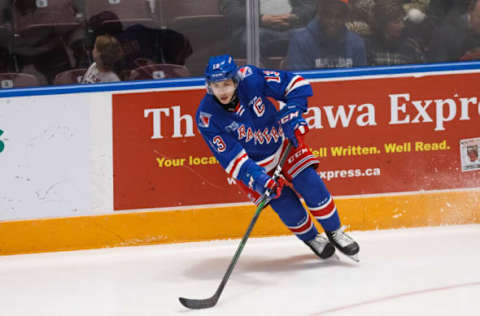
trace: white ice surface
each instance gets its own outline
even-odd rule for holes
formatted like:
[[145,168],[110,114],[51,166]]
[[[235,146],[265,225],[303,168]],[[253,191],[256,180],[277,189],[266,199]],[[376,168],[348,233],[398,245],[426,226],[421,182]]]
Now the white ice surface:
[[214,293],[237,247],[239,240],[121,248],[0,257],[0,316],[28,315],[69,316],[83,315],[220,315],[224,316],[239,315],[369,315],[420,315],[425,316],[480,315],[480,225],[442,227],[362,232],[351,232],[361,245],[359,265],[342,256],[340,262],[322,262],[302,243],[292,236],[249,240],[217,305],[209,310],[189,310],[180,305],[177,297],[206,298]]

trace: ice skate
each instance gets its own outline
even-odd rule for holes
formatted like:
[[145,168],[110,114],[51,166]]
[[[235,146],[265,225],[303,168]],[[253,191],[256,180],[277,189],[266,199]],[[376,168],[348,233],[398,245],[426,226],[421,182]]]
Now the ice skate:
[[342,227],[334,231],[326,232],[326,234],[330,242],[340,251],[344,254],[349,257],[353,260],[359,263],[358,251],[359,253],[359,247],[358,243],[354,241],[351,237],[344,232],[344,228]]
[[319,234],[317,234],[317,236],[313,239],[308,241],[304,241],[307,246],[309,246],[316,255],[322,259],[327,259],[333,256],[335,252],[335,247],[324,237]]

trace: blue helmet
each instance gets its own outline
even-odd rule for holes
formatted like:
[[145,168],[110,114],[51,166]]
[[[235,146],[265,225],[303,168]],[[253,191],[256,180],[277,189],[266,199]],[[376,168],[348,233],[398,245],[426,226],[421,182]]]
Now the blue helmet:
[[227,54],[228,55],[222,55],[210,57],[208,64],[205,71],[205,75],[207,83],[222,81],[228,79],[232,79],[236,80],[236,76],[238,68],[234,61],[233,57]]

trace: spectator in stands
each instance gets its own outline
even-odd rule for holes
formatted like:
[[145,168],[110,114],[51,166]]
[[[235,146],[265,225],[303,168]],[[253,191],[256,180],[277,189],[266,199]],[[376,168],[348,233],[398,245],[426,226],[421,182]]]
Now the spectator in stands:
[[367,61],[369,65],[396,65],[421,63],[425,60],[422,48],[416,39],[410,36],[405,32],[406,15],[401,0],[384,0],[382,1],[377,1],[374,8],[374,14],[373,35],[367,42]]
[[346,24],[347,29],[358,34],[364,38],[371,36],[372,32],[371,27],[371,23],[373,19],[373,9],[375,4],[375,0],[351,0],[348,1],[350,8],[350,16]]
[[86,39],[86,35],[88,30],[87,26],[87,22],[84,15],[85,7],[84,0],[71,0],[74,6],[76,12],[75,16],[76,20],[79,24],[76,28],[69,33],[65,40],[68,48],[69,54],[71,55],[72,65],[73,68],[87,68],[91,63],[91,59],[88,52],[92,49],[87,44]]
[[358,35],[348,30],[345,25],[348,17],[348,1],[342,0],[318,0],[317,16],[305,27],[294,32],[289,46],[286,64],[286,68],[294,70],[321,68],[337,68],[363,66],[366,65],[365,41]]
[[426,13],[431,0],[411,0],[409,1],[403,1],[403,6],[406,11],[407,12],[408,12],[413,9],[419,10],[421,12]]
[[0,1],[0,24],[2,24],[6,22],[11,22],[11,1],[9,0],[4,0]]
[[[13,68],[12,66],[10,53],[11,47],[11,35],[6,31],[6,27],[5,31],[0,30],[0,72],[10,72]],[[0,1],[0,25],[5,25],[11,23],[11,18],[10,1]]]
[[123,55],[122,49],[120,44],[116,38],[110,35],[100,35],[96,39],[92,53],[94,61],[85,74],[82,80],[82,83],[114,82],[120,81],[119,71],[116,68],[117,63],[120,61]]
[[[18,31],[17,28],[13,48],[13,53],[15,57],[17,71],[22,72],[30,73],[36,76],[39,80],[41,84],[51,84],[56,74],[69,69],[76,63],[72,61],[70,47],[69,48],[71,34],[79,27],[78,32],[86,32],[80,23],[76,26],[73,24],[82,18],[80,10],[77,6],[82,1],[76,0],[60,2],[60,1],[11,0],[9,5],[13,13],[15,24],[18,26],[22,26],[31,22],[35,27]],[[72,24],[67,26],[61,23],[59,27],[52,27],[58,22],[51,17],[59,17],[65,18],[66,24]],[[56,12],[50,16],[46,12]]]
[[429,18],[432,19],[432,23],[438,26],[439,25],[445,23],[446,21],[453,22],[457,20],[458,16],[466,13],[469,4],[472,0],[430,0],[428,5],[426,9],[426,13]]
[[480,1],[476,0],[472,0],[466,13],[460,16],[455,20],[448,20],[445,24],[434,31],[430,45],[429,52],[429,61],[436,62],[448,62],[474,60],[480,60]]
[[[266,57],[277,56],[285,56],[290,38],[292,29],[305,26],[315,15],[316,0],[260,0],[260,29],[259,31],[261,55]],[[246,0],[223,0],[221,11],[225,16],[231,27],[231,41],[230,45],[233,55],[242,57],[246,56]]]
[[427,15],[428,8],[431,0],[413,0],[408,2],[402,1],[404,2],[403,7],[405,11],[406,15],[404,19],[405,25],[404,34],[408,34],[408,37],[413,38],[419,46],[423,56],[425,56],[427,51],[433,29],[438,26],[433,22],[432,18]]
[[[155,29],[136,24],[124,29],[118,18],[113,12],[108,11],[104,11],[88,19],[89,30],[90,38],[95,38],[100,35],[109,34],[115,37],[121,44],[124,54],[124,70],[131,70],[139,66],[142,66],[145,61],[149,63],[163,63],[184,65],[187,58],[192,54],[193,50],[189,41],[181,34],[169,29]],[[111,21],[105,25],[104,21]],[[142,64],[138,64],[140,60]],[[119,21],[116,23],[112,21]]]

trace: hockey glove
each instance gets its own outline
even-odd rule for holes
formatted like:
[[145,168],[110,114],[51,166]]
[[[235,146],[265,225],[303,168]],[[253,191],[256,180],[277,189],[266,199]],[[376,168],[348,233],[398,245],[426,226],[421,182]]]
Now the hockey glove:
[[308,125],[298,109],[294,106],[287,106],[280,110],[277,114],[278,119],[282,127],[282,129],[285,135],[290,141],[294,147],[298,147],[299,143],[303,143],[303,136],[309,131]]
[[251,181],[249,186],[259,193],[263,195],[268,189],[270,193],[270,198],[275,199],[281,196],[283,187],[286,182],[286,180],[282,177],[277,178],[277,182],[265,173],[263,172],[255,176],[255,178],[251,177]]

